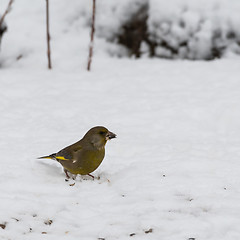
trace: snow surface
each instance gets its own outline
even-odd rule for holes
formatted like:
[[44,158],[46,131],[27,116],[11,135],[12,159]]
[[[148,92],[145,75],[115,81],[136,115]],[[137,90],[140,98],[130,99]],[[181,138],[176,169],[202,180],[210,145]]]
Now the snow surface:
[[[1,153],[0,194],[0,224],[6,224],[5,230],[0,227],[0,239],[51,239],[85,240],[104,239],[108,240],[121,239],[185,240],[192,239],[223,240],[240,239],[240,120],[240,83],[239,78],[240,68],[239,57],[210,62],[170,61],[144,59],[136,60],[109,58],[102,49],[106,46],[102,39],[96,39],[93,67],[90,73],[86,71],[89,31],[86,24],[77,19],[70,18],[77,9],[73,4],[67,8],[64,1],[51,1],[52,13],[51,18],[53,65],[53,70],[47,71],[44,14],[45,1],[35,1],[31,6],[27,0],[15,1],[13,10],[7,17],[8,31],[3,38],[0,60],[2,66],[0,70],[1,95],[0,144]],[[69,185],[75,181],[66,182],[61,166],[51,160],[39,161],[37,157],[55,152],[80,139],[88,129],[97,125],[102,125],[117,134],[118,138],[107,143],[106,156],[102,164],[93,174],[101,179],[93,181],[90,177],[78,177],[73,187]]]

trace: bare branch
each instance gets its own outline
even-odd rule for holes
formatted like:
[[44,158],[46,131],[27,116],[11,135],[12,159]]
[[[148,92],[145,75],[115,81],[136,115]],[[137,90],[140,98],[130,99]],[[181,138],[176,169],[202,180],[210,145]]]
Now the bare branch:
[[11,10],[11,6],[14,0],[10,0],[7,7],[5,11],[0,19],[0,28],[6,16],[10,11]]
[[92,58],[93,54],[94,36],[95,30],[95,20],[96,4],[96,0],[93,0],[92,16],[91,34],[90,44],[89,48],[89,52],[88,63],[87,70],[90,71],[91,67]]
[[50,41],[49,25],[49,2],[50,1],[46,0],[46,26],[47,42],[47,50],[48,64],[48,68],[50,69],[52,68],[51,57]]

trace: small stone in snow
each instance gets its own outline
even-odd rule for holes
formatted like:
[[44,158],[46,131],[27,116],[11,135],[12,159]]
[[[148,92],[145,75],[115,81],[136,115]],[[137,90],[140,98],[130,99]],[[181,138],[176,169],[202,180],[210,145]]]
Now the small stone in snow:
[[154,232],[153,231],[153,229],[151,227],[150,229],[145,231],[146,234]]
[[2,224],[0,224],[0,228],[5,229],[6,227],[6,223]]
[[47,220],[43,223],[46,225],[50,225],[54,222],[50,219],[48,220]]

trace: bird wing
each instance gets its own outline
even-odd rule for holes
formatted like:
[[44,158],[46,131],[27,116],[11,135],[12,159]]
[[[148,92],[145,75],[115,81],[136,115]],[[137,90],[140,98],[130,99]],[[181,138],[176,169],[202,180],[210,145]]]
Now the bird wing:
[[82,150],[82,146],[78,144],[73,144],[71,147],[72,151],[76,153],[77,152],[78,152]]
[[57,156],[55,157],[58,161],[59,160],[69,161],[71,159],[68,159],[63,156]]
[[55,158],[57,159],[55,160],[66,161],[72,161],[73,163],[77,160],[75,159],[76,153],[78,153],[82,150],[82,146],[78,144],[74,144],[72,145],[71,145],[63,149],[57,153]]
[[56,154],[52,154],[47,156],[40,157],[37,159],[49,159],[58,160],[56,161],[61,160],[71,160],[64,157],[65,156],[58,155],[55,153]]

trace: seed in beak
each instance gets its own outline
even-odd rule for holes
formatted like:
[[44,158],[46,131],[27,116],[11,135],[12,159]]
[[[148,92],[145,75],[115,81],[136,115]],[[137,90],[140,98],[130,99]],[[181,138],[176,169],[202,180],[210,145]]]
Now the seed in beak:
[[116,134],[113,133],[109,131],[106,136],[106,140],[109,140],[113,138],[116,138]]

